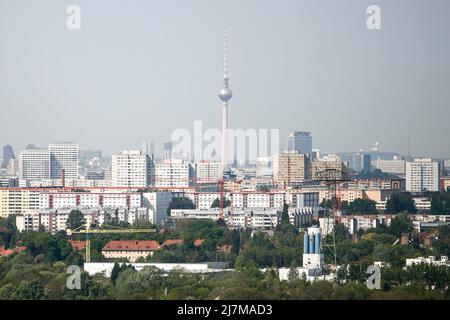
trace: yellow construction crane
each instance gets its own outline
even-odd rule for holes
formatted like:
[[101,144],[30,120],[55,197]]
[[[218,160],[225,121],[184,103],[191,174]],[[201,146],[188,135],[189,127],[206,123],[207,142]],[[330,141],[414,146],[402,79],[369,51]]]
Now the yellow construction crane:
[[[154,233],[158,230],[154,229],[128,229],[124,228],[120,229],[101,229],[97,228],[92,230],[89,226],[81,226],[73,230],[69,230],[71,229],[66,230],[67,235],[78,234],[86,234],[85,257],[85,262],[91,262],[91,253],[90,234],[111,234],[134,233]],[[86,229],[79,229],[84,227]],[[111,225],[107,227],[112,227]]]

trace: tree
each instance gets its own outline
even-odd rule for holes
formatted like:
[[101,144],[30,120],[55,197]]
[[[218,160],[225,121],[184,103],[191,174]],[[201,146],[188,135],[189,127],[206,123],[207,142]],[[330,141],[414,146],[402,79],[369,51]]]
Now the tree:
[[67,221],[67,228],[71,229],[72,230],[76,229],[84,225],[85,222],[83,213],[81,211],[77,210],[72,210],[69,214]]
[[412,232],[413,228],[413,224],[408,216],[408,215],[403,213],[392,219],[391,223],[388,229],[388,232],[397,237],[399,237],[403,234]]
[[295,281],[300,279],[299,273],[296,266],[294,260],[291,264],[290,269],[288,275],[288,280],[291,281]]
[[194,203],[189,198],[185,197],[174,197],[169,204],[169,206],[167,210],[167,213],[170,217],[170,213],[172,209],[195,209],[196,207]]
[[447,190],[447,191],[439,193],[434,193],[431,197],[431,212],[435,214],[439,214],[448,215],[450,214],[450,190]]
[[372,200],[368,199],[361,199],[359,198],[350,203],[348,207],[350,213],[355,214],[376,214],[377,212],[376,206],[376,202]]
[[[227,199],[224,196],[223,198],[223,207],[226,208],[230,207],[231,205],[231,200]],[[218,198],[216,198],[213,202],[211,206],[211,208],[219,208],[220,206],[220,199]]]
[[417,211],[412,195],[409,193],[393,193],[390,198],[387,201],[386,207],[386,211],[394,214],[404,212],[412,213],[416,213]]
[[120,273],[120,267],[118,263],[115,263],[113,269],[112,268],[110,279],[112,284],[115,285],[116,283],[116,281]]
[[281,219],[281,224],[283,225],[290,224],[289,213],[288,211],[289,207],[287,203],[285,202],[283,205],[283,209]]

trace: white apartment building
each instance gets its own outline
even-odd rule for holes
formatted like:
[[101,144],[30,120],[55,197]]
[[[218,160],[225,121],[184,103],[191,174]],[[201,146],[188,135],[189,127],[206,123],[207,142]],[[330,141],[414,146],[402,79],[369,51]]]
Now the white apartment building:
[[[341,216],[341,222],[348,230],[351,235],[357,234],[358,230],[367,230],[378,226],[382,224],[389,226],[393,217],[389,215],[364,215],[360,216],[356,215],[350,216]],[[321,229],[326,232],[322,234],[324,235],[333,231],[332,225],[332,221],[327,218],[320,218],[319,220]]]
[[[266,192],[225,192],[224,195],[225,199],[230,200],[233,207],[270,208],[278,208],[282,209],[285,201],[292,207],[296,208],[313,207],[318,207],[319,203],[319,193],[317,192]],[[185,192],[184,194],[187,198],[191,199],[198,209],[210,209],[214,200],[221,198],[219,192],[194,192]]]
[[78,170],[79,160],[79,150],[77,144],[69,143],[57,143],[49,145],[50,161],[50,179],[62,179],[62,172],[64,169],[64,176],[66,180],[77,180],[79,174]]
[[57,209],[65,208],[86,207],[117,208],[121,208],[140,207],[142,204],[142,194],[133,192],[126,193],[108,192],[44,192],[39,195],[39,208],[42,209],[46,208]]
[[439,169],[438,162],[434,162],[429,158],[419,158],[414,160],[414,162],[406,162],[406,191],[418,193],[426,191],[439,191]]
[[19,173],[20,179],[31,180],[39,180],[50,179],[50,153],[48,149],[29,149],[21,152],[19,156]]
[[46,209],[30,210],[16,216],[16,226],[19,231],[37,231],[41,229],[53,234],[60,231],[65,231],[67,228],[67,221],[72,210],[76,209],[82,212],[84,216],[85,223],[89,225],[95,224],[100,226],[106,223],[107,224],[114,219],[116,219],[121,222],[126,222],[132,225],[137,220],[149,220],[149,209],[144,207],[126,208],[119,208],[115,209],[109,208],[94,208],[80,207],[78,208]]
[[222,164],[217,162],[205,161],[195,163],[196,183],[216,183],[223,178],[223,173]]
[[372,162],[375,168],[380,170],[383,172],[396,175],[405,175],[406,167],[406,162],[407,161],[396,158],[392,159],[394,160],[384,160],[378,159]]
[[124,151],[119,154],[112,156],[112,185],[120,187],[146,187],[152,184],[153,161],[148,155],[139,150],[137,151],[132,151]]
[[[223,212],[225,221],[230,225],[236,228],[266,229],[273,229],[281,222],[281,210],[274,208],[226,208]],[[177,209],[171,210],[171,218],[176,219],[201,219],[220,220],[220,209],[215,208],[213,209]],[[317,210],[310,208],[305,208],[301,209],[289,209],[289,222],[298,228],[308,223],[312,222],[314,217],[317,216]]]
[[155,164],[154,179],[154,186],[157,188],[179,188],[190,187],[192,184],[192,179],[194,175],[194,169],[190,163],[183,162],[182,160],[174,159],[166,160],[161,163]]
[[[228,208],[223,211],[225,222],[228,224],[238,228],[267,229],[275,228],[278,224],[281,218],[281,211],[277,209],[247,208],[236,208],[232,210]],[[171,218],[176,219],[202,219],[219,220],[221,217],[220,209],[215,208],[213,209],[175,209],[171,210]]]
[[39,208],[39,192],[32,190],[23,189],[19,188],[12,188],[8,189],[0,189],[0,217],[7,217],[10,215],[15,215],[20,214],[26,210],[37,209]]

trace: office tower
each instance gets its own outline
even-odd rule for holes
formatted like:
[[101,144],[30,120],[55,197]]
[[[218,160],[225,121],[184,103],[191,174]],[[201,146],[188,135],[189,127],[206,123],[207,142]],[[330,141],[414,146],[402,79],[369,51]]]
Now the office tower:
[[306,154],[310,155],[312,152],[312,137],[310,132],[295,131],[288,133],[288,150],[292,151],[296,151],[301,154]]
[[369,154],[363,154],[362,159],[362,172],[365,173],[370,173],[371,171],[371,155]]
[[154,142],[150,142],[149,147],[149,153],[151,156],[155,155],[155,146]]
[[228,168],[228,102],[232,97],[232,91],[229,87],[228,66],[228,36],[227,31],[225,31],[224,42],[224,75],[222,81],[222,85],[218,95],[223,102],[222,113],[222,160],[221,162],[223,171]]
[[164,160],[168,159],[172,159],[172,146],[173,148],[172,142],[165,142],[163,146],[163,150],[162,159]]
[[374,161],[374,166],[375,168],[380,170],[383,172],[396,175],[405,175],[406,165],[406,161],[399,158],[395,156],[393,160],[384,160],[378,159]]
[[414,162],[406,162],[406,191],[417,193],[428,191],[439,191],[439,168],[438,163],[429,158],[419,158],[414,160]]
[[19,175],[21,179],[30,180],[41,180],[50,179],[50,153],[48,149],[29,149],[21,152],[19,156]]
[[142,149],[140,150],[144,153],[142,154],[149,154],[149,145],[147,141],[143,141],[142,145]]
[[216,183],[221,179],[223,175],[222,170],[221,163],[209,161],[203,161],[195,163],[196,182],[199,183],[211,183],[216,182]]
[[1,166],[1,168],[7,168],[11,159],[15,159],[15,158],[12,146],[10,145],[6,145],[4,146],[3,147],[3,160]]
[[50,179],[62,179],[62,172],[64,169],[64,176],[65,180],[78,180],[79,150],[77,144],[69,143],[57,143],[49,145],[50,159]]
[[145,154],[140,150],[135,151],[123,151],[119,154],[112,156],[112,166],[111,170],[112,176],[112,185],[115,187],[146,187],[152,184],[153,163],[153,159],[146,154]]
[[159,188],[182,187],[188,187],[192,185],[192,179],[194,176],[194,169],[190,163],[186,163],[179,159],[172,159],[170,160],[166,160],[161,163],[155,164],[154,177],[154,183],[155,187]]
[[307,156],[296,151],[286,151],[282,153],[274,156],[273,164],[274,180],[279,184],[283,186],[291,186],[302,183],[306,179],[307,169]]
[[446,159],[445,161],[444,159],[444,169],[446,173],[447,176],[450,176],[450,159]]

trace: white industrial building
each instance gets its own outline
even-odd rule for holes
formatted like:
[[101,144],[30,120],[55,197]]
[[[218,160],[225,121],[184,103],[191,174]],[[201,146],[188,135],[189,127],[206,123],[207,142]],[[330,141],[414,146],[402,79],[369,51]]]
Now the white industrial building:
[[439,169],[438,162],[434,162],[429,158],[419,158],[414,160],[414,162],[406,162],[406,191],[418,193],[426,191],[439,191]]
[[406,161],[395,157],[391,160],[386,160],[378,159],[373,161],[372,163],[376,169],[378,169],[382,171],[383,172],[396,175],[405,175],[406,165]]
[[450,266],[449,259],[448,261],[448,256],[442,256],[441,255],[440,260],[436,260],[436,256],[429,256],[428,258],[422,257],[414,258],[410,259],[406,259],[406,267],[409,267],[415,265],[425,264],[437,266]]

